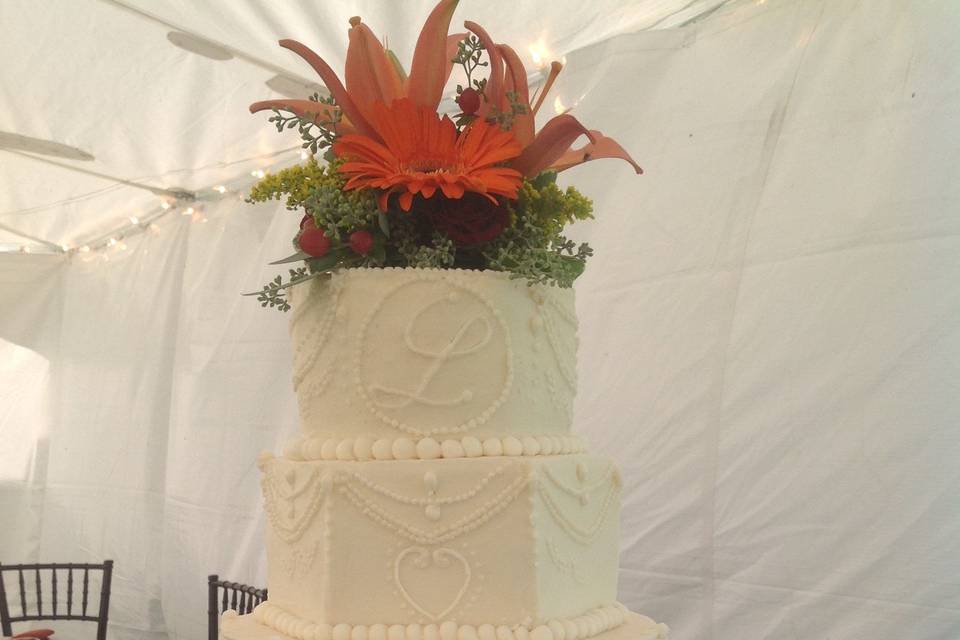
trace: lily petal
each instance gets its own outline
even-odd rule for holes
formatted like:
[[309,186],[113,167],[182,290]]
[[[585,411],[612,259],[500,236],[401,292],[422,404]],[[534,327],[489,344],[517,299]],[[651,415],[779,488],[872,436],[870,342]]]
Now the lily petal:
[[485,99],[477,113],[478,117],[485,117],[492,106],[502,109],[502,105],[505,98],[504,94],[503,81],[504,72],[502,59],[498,47],[486,31],[479,25],[470,21],[465,21],[464,26],[478,37],[486,49],[489,60],[489,75],[484,93]]
[[592,143],[596,141],[594,134],[588,130],[575,118],[567,113],[555,117],[546,123],[537,134],[534,140],[511,165],[515,169],[527,177],[533,177],[549,167],[565,153],[573,142],[582,135],[586,135]]
[[286,39],[279,41],[279,45],[296,53],[307,62],[318,74],[344,114],[353,124],[358,131],[371,137],[378,138],[376,133],[369,124],[355,104],[335,73],[324,60],[306,46],[294,40]]
[[458,0],[440,0],[427,19],[417,41],[409,76],[406,83],[405,92],[416,104],[435,110],[441,101],[446,77],[447,62],[442,56],[446,56],[449,25]]
[[520,101],[525,105],[529,105],[529,89],[527,81],[527,74],[523,64],[517,53],[508,45],[502,43],[497,45],[498,50],[502,58],[506,68],[505,79],[505,91],[512,91],[517,93]]
[[[511,130],[522,147],[526,147],[534,140],[535,132],[534,112],[529,107],[530,102],[526,71],[520,58],[512,48],[505,44],[499,44],[498,48],[506,65],[505,84],[505,91],[517,92],[519,101],[528,108],[526,113],[515,116]],[[508,104],[501,107],[508,108]]]
[[[288,100],[273,100],[261,101],[251,104],[249,108],[252,113],[267,110],[284,110],[289,111],[301,118],[312,121],[319,125],[333,121],[334,113],[338,107],[309,100],[302,100],[290,99]],[[334,127],[334,131],[339,135],[353,134],[357,131],[349,121],[341,115],[341,119]]]
[[389,104],[392,100],[402,95],[402,83],[395,66],[390,60],[381,44],[371,30],[357,18],[351,19],[352,27],[348,30],[349,42],[345,66],[345,76],[346,88],[365,117],[369,120],[373,103],[379,101]]
[[600,131],[591,130],[596,142],[589,143],[580,149],[570,149],[557,159],[549,168],[552,170],[561,171],[590,160],[605,158],[619,158],[631,164],[637,174],[642,174],[643,170],[632,158],[626,150],[613,139],[605,136]]

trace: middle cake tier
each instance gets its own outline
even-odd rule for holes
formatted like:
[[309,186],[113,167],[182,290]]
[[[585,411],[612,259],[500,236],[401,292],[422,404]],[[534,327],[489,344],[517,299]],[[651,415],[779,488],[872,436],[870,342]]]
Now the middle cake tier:
[[265,507],[269,522],[267,530],[268,585],[271,605],[305,624],[351,625],[456,623],[476,625],[537,625],[553,620],[574,618],[597,608],[615,606],[618,559],[619,474],[612,461],[602,456],[578,454],[562,456],[486,457],[451,460],[412,460],[383,462],[295,461],[265,455],[260,461]]

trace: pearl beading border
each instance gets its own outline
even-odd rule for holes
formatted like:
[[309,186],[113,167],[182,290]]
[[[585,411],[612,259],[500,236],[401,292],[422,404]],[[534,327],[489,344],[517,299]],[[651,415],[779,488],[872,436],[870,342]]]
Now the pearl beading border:
[[565,514],[545,487],[542,482],[537,482],[537,489],[548,512],[558,525],[575,541],[585,546],[591,545],[599,534],[619,492],[618,488],[615,483],[611,484],[602,501],[598,514],[592,523],[586,527],[581,527]]
[[284,457],[294,461],[338,460],[343,461],[366,461],[450,459],[505,456],[510,457],[546,455],[570,455],[587,452],[586,442],[578,436],[528,436],[491,437],[482,439],[472,436],[460,438],[438,440],[428,437],[416,440],[404,437],[375,439],[367,436],[340,439],[319,437],[303,438],[290,444],[284,451]]
[[433,545],[449,542],[479,527],[504,510],[526,489],[532,479],[528,474],[518,477],[492,498],[488,500],[475,511],[462,517],[451,525],[430,531],[423,530],[398,520],[377,504],[363,497],[356,488],[347,483],[340,484],[336,489],[346,498],[365,516],[396,534],[403,537],[416,544]]
[[[379,624],[363,625],[316,623],[300,618],[267,601],[257,606],[252,615],[256,621],[297,640],[586,640],[623,624],[629,610],[619,602],[589,610],[582,615],[570,618],[556,618],[536,626],[520,624],[510,626],[486,624],[476,625],[462,624],[449,620],[434,624]],[[666,638],[666,625],[658,625],[658,638]]]
[[[471,489],[455,496],[440,498],[433,496],[422,498],[416,498],[402,495],[388,488],[378,484],[358,473],[352,472],[341,472],[341,478],[348,477],[357,481],[370,490],[396,502],[411,506],[448,505],[459,503],[473,498],[494,479],[504,473],[508,466],[504,465],[492,471],[485,476]],[[435,474],[433,478],[436,483]]]

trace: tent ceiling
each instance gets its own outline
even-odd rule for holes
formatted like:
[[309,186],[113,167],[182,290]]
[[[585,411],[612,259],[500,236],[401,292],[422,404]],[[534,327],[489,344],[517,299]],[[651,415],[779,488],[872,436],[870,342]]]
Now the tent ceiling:
[[[317,80],[307,65],[275,43],[285,36],[303,41],[339,70],[343,67],[349,17],[359,14],[408,66],[418,31],[435,0],[354,0],[350,2],[220,0],[197,3],[180,0],[58,0],[38,4],[32,0],[6,0],[0,4],[0,54],[6,62],[0,94],[0,212],[0,250],[75,248],[130,224],[128,219],[147,220],[162,213],[161,203],[219,197],[213,186],[246,187],[252,171],[298,160],[296,136],[278,135],[262,114],[250,117],[245,108],[253,101],[306,91]],[[494,38],[517,48],[529,70],[569,52],[620,33],[677,26],[712,12],[726,0],[613,0],[512,3],[461,0],[452,29],[468,18],[484,25]]]

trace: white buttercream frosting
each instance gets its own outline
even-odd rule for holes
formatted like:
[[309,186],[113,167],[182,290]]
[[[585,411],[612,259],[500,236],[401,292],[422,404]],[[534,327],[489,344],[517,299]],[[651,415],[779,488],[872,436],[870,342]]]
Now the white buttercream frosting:
[[[623,624],[628,612],[624,606],[617,602],[589,610],[570,618],[555,618],[538,625],[521,624],[509,625],[488,623],[476,625],[458,623],[452,620],[425,624],[398,624],[376,623],[370,625],[342,623],[314,623],[301,619],[269,601],[256,606],[253,616],[260,623],[298,640],[586,640]],[[635,640],[659,640],[667,638],[667,627],[661,624],[645,630],[644,637]]]
[[616,601],[620,476],[610,459],[586,454],[583,440],[569,433],[576,382],[576,324],[572,290],[529,285],[504,273],[456,270],[349,269],[292,289],[291,335],[294,347],[294,384],[301,412],[301,435],[280,458],[262,454],[258,460],[266,510],[269,601],[259,606],[253,616],[261,625],[297,640],[585,640],[616,628],[630,615],[639,640],[665,639],[666,628],[629,613]]
[[321,450],[324,442],[363,439],[400,441],[457,440],[470,451],[464,440],[470,436],[482,444],[476,455],[483,455],[483,443],[491,438],[532,436],[553,446],[552,438],[568,436],[576,381],[576,325],[573,290],[527,283],[500,272],[459,270],[389,269],[347,269],[291,289],[294,387],[298,395],[304,440],[296,446],[301,450],[313,446],[311,459],[326,459]]

